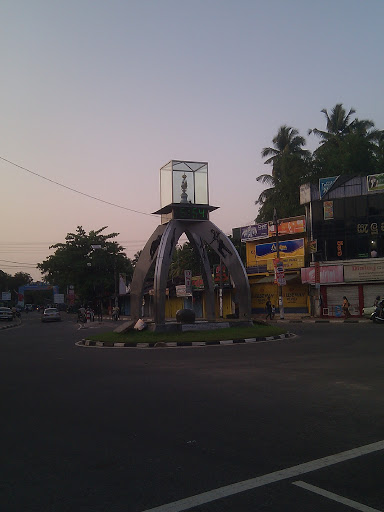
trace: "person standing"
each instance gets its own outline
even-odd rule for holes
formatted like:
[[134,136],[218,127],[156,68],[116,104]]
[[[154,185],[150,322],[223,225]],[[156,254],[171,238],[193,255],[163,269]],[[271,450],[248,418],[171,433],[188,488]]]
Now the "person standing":
[[344,314],[344,318],[346,319],[351,317],[351,315],[349,311],[350,304],[346,296],[343,296],[343,301],[342,310]]
[[267,315],[266,316],[266,321],[268,318],[269,317],[271,321],[272,319],[272,305],[270,299],[270,297],[268,297],[268,299],[266,303],[266,311]]

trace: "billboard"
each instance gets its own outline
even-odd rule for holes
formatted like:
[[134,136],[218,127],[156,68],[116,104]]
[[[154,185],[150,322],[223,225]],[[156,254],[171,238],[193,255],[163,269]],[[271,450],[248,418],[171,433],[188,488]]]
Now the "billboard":
[[[273,259],[277,258],[277,249],[276,242],[272,243],[260,244],[257,245],[254,243],[247,244],[247,267],[257,267],[261,269],[260,272],[274,271]],[[279,258],[283,261],[285,270],[289,269],[300,268],[304,266],[304,239],[294,239],[294,240],[279,241]]]
[[260,223],[240,228],[241,232],[241,242],[251,241],[264,238],[268,238],[268,222],[263,222],[265,223]]
[[[301,233],[306,231],[306,220],[304,214],[303,216],[281,219],[278,220],[278,235],[287,235]],[[269,236],[276,236],[276,231],[274,223],[271,221],[269,221],[268,226]]]
[[384,173],[380,174],[372,175],[367,175],[367,188],[368,192],[375,192],[384,191]]

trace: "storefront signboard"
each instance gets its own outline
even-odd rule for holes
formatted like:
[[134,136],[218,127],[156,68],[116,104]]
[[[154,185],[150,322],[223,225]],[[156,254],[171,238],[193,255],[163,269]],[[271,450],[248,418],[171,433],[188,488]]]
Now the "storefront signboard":
[[[271,303],[277,306],[278,304],[278,287],[272,283],[267,284],[256,284],[251,286],[252,304],[252,309],[259,311],[264,311],[267,300],[270,299]],[[293,286],[288,284],[282,288],[284,307],[289,308],[305,309],[307,305],[308,294],[306,285],[297,284]]]
[[199,290],[204,289],[204,281],[202,276],[193,276],[192,279],[192,288],[196,290]]
[[[320,266],[319,269],[320,275],[319,280],[320,284],[324,285],[325,284],[340,283],[344,282],[343,273],[343,265],[334,265],[332,266]],[[314,267],[301,268],[301,279],[303,284],[310,284],[315,285],[316,281],[316,268]]]
[[192,294],[190,291],[186,290],[186,286],[184,285],[178,285],[175,287],[176,291],[176,296],[179,297],[184,297],[191,296]]
[[240,228],[241,230],[241,241],[246,242],[255,240],[259,239],[268,238],[268,224],[268,222],[260,223]]
[[339,176],[335,177],[320,178],[319,181],[319,192],[320,198],[321,200],[324,196],[330,189],[336,181],[337,180]]
[[372,263],[368,262],[366,263],[356,264],[344,265],[344,278],[346,282],[360,282],[371,281],[384,280],[384,263]]
[[[301,233],[306,231],[305,216],[296,216],[298,217],[287,218],[278,220],[278,229],[279,235],[285,235]],[[276,231],[274,223],[271,221],[269,221],[268,226],[269,236],[276,236]]]
[[367,188],[368,192],[375,192],[384,191],[384,173],[373,175],[368,175],[367,178]]

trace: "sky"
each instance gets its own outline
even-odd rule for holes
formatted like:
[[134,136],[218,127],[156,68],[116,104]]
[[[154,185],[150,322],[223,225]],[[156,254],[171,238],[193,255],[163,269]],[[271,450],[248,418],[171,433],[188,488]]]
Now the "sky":
[[[106,232],[116,232],[130,259],[141,249],[160,222],[158,217],[150,214],[160,208],[159,169],[170,160],[208,161],[210,203],[221,208],[211,214],[211,220],[228,235],[234,227],[250,225],[258,214],[255,202],[264,187],[255,178],[272,170],[261,158],[262,148],[270,146],[281,124],[294,127],[307,139],[307,149],[314,150],[319,141],[307,134],[309,128],[326,129],[323,108],[330,110],[338,103],[355,110],[358,118],[373,120],[377,129],[384,129],[383,0],[107,0],[2,0],[0,7],[1,30],[0,35],[0,193],[0,269],[8,273],[29,272],[35,280],[42,278],[35,266],[53,252],[48,246],[65,240],[66,235],[80,225],[88,232],[108,225]],[[117,208],[69,190],[73,189],[123,207]]]

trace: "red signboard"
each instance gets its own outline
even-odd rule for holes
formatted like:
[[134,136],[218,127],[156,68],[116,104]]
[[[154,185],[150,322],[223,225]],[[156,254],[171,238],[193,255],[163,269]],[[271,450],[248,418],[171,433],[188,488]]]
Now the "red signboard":
[[[332,266],[319,266],[320,277],[318,282],[321,284],[338,283],[344,282],[343,269],[343,265],[336,265]],[[315,276],[316,270],[314,266],[313,267],[301,268],[301,279],[303,284],[316,284]]]

